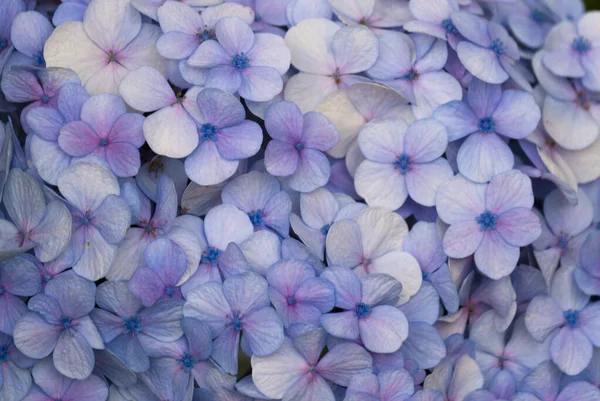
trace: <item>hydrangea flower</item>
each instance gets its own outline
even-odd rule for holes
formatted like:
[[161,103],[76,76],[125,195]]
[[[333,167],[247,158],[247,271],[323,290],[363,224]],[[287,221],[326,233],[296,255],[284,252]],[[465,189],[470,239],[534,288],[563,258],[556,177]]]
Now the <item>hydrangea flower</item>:
[[600,258],[600,250],[597,245],[600,238],[600,231],[597,230],[588,234],[581,248],[579,256],[579,262],[574,273],[575,279],[580,289],[585,293],[589,295],[600,295],[600,270],[599,266]]
[[98,286],[96,297],[96,303],[101,308],[96,308],[92,311],[91,316],[103,339],[107,349],[111,351],[135,372],[144,372],[150,367],[149,357],[142,344],[142,338],[148,336],[163,342],[171,342],[180,338],[183,334],[181,325],[182,315],[182,301],[177,299],[166,299],[158,301],[151,308],[144,308],[140,300],[129,291],[126,281],[107,281]]
[[329,2],[337,16],[346,24],[351,25],[364,25],[374,32],[379,34],[386,32],[385,28],[398,28],[412,19],[407,2],[397,2],[389,0],[369,0],[365,1],[355,0],[346,1],[340,0],[330,0]]
[[233,204],[239,209],[247,213],[256,231],[264,229],[269,229],[283,237],[289,236],[289,223],[292,204],[290,197],[286,192],[281,190],[281,186],[278,180],[268,174],[253,171],[235,178],[224,187],[221,196],[224,204]]
[[0,332],[8,335],[12,335],[15,324],[19,318],[27,312],[27,308],[21,297],[33,296],[39,291],[41,282],[39,275],[35,266],[25,254],[18,255],[0,262],[0,309],[2,313],[0,320]]
[[[48,19],[37,11],[27,11],[17,15],[13,21],[11,29],[11,37],[12,43],[16,50],[25,56],[31,58],[30,64],[37,67],[45,68],[45,62],[43,54],[44,44],[51,34],[54,28]],[[31,30],[31,26],[35,26],[35,30]]]
[[277,95],[283,88],[282,76],[289,70],[290,60],[289,51],[282,38],[274,34],[264,33],[254,34],[249,26],[243,21],[236,17],[224,17],[215,24],[215,34],[216,40],[211,39],[204,42],[191,54],[188,60],[188,64],[193,67],[207,68],[205,85],[210,88],[217,88],[230,93],[238,92],[241,97],[253,101],[268,101]]
[[[480,370],[476,362],[469,355],[465,354],[452,363],[441,363],[430,375],[426,377],[423,387],[428,390],[434,390],[440,393],[441,398],[439,399],[457,401],[463,401],[468,394],[475,390],[482,388],[484,380]],[[440,397],[433,394],[432,397]]]
[[290,78],[285,87],[284,96],[286,100],[294,102],[303,113],[313,110],[326,95],[339,89],[343,90],[355,83],[369,81],[364,77],[356,75],[371,68],[376,61],[378,53],[377,37],[365,27],[358,26],[341,28],[337,23],[323,19],[312,19],[302,21],[287,32],[285,38],[286,45],[291,50],[291,64],[301,72]]
[[423,118],[430,117],[435,109],[440,105],[455,100],[461,100],[463,93],[462,88],[456,78],[442,70],[447,61],[448,53],[446,42],[427,35],[417,34],[410,36],[397,32],[389,32],[379,36],[379,53],[377,61],[366,73],[374,79],[395,90],[406,99],[411,102],[413,111],[417,118]]
[[109,94],[105,94],[89,97],[81,107],[81,120],[71,121],[61,128],[58,138],[58,144],[64,152],[78,160],[79,158],[92,161],[98,161],[109,168],[116,177],[128,177],[136,175],[140,167],[140,158],[138,148],[144,144],[142,129],[144,117],[138,114],[126,112],[126,106],[122,98]]
[[326,184],[330,176],[330,167],[329,162],[323,153],[333,148],[339,142],[339,134],[332,123],[320,113],[309,112],[304,115],[294,103],[287,101],[272,104],[267,110],[265,118],[265,127],[272,138],[265,151],[265,166],[267,171],[274,176],[289,177],[287,182],[291,189],[302,192],[310,192]]
[[542,341],[550,336],[550,354],[553,362],[558,366],[560,370],[570,375],[581,373],[589,363],[592,357],[593,348],[599,341],[596,327],[600,318],[600,304],[596,303],[589,304],[589,297],[579,290],[573,276],[574,266],[562,266],[555,274],[550,287],[549,295],[541,295],[534,298],[530,303],[527,309],[525,321],[528,330],[537,341]]
[[284,340],[283,325],[276,312],[270,305],[267,292],[268,286],[267,281],[255,273],[249,272],[227,278],[223,283],[209,282],[198,286],[187,295],[187,301],[184,307],[184,316],[198,318],[206,323],[211,332],[211,336],[215,339],[212,357],[219,365],[222,370],[230,374],[237,374],[238,368],[238,350],[240,338],[243,332],[242,344],[255,355],[263,357],[272,354],[280,348]]
[[12,50],[11,31],[12,23],[17,15],[25,10],[25,5],[23,0],[7,0],[0,3],[0,19],[2,22],[0,25],[0,71],[4,63],[3,63],[10,53],[11,48]]
[[600,59],[597,52],[600,41],[600,36],[596,28],[600,22],[600,16],[596,13],[587,13],[576,22],[572,21],[564,21],[554,26],[547,36],[544,45],[545,54],[542,59],[545,66],[554,74],[561,77],[581,78],[583,86],[592,91],[600,91],[600,76],[598,72],[600,68]]
[[85,12],[91,0],[63,0],[58,6],[55,11],[52,17],[52,23],[57,27],[62,24],[69,21],[77,21],[82,22],[84,19]]
[[59,190],[69,203],[73,222],[70,246],[74,255],[73,270],[85,278],[96,280],[105,276],[109,269],[116,255],[117,245],[124,237],[130,221],[130,211],[125,201],[119,197],[120,190],[117,180],[107,168],[100,165],[83,162],[78,162],[65,169],[58,178],[57,183]]
[[377,375],[371,374],[363,374],[353,376],[346,391],[346,401],[362,401],[366,400],[373,401],[382,401],[395,400],[393,398],[406,399],[414,394],[414,386],[413,379],[406,370],[397,370],[382,372]]
[[95,364],[93,349],[104,349],[104,343],[96,326],[89,315],[95,304],[96,287],[94,283],[73,274],[67,274],[56,278],[47,283],[44,293],[32,297],[28,304],[30,312],[19,319],[15,326],[13,335],[16,347],[28,357],[39,359],[44,358],[51,354],[54,366],[60,373],[72,379],[83,380],[89,377]]
[[254,11],[253,20],[250,21],[252,30],[255,32],[268,33],[276,34],[283,37],[284,31],[280,27],[288,25],[287,12],[288,14],[288,2],[284,0],[228,0],[229,3],[236,3],[246,7]]
[[445,126],[433,119],[422,119],[408,126],[403,120],[374,120],[363,127],[359,134],[358,141],[360,148],[366,159],[359,166],[355,174],[355,185],[357,193],[362,196],[369,205],[397,209],[403,205],[409,195],[414,201],[425,206],[434,206],[436,193],[440,186],[454,175],[448,162],[442,156],[447,146],[447,136]]
[[317,328],[300,335],[292,339],[286,338],[278,351],[269,356],[252,355],[252,374],[253,380],[257,387],[265,396],[275,399],[281,398],[291,401],[305,400],[307,395],[313,396],[317,399],[325,401],[334,401],[335,397],[328,381],[343,386],[348,386],[353,375],[370,373],[372,369],[372,358],[365,349],[356,344],[346,343],[338,345],[329,350],[321,359],[320,355],[326,344],[326,332],[322,329]]
[[516,2],[515,4],[506,6],[507,18],[507,24],[513,34],[517,40],[529,48],[536,49],[540,47],[544,44],[545,37],[556,21],[556,17],[546,4],[536,2],[534,1],[527,0],[520,2]]
[[531,244],[542,233],[538,217],[530,210],[533,205],[533,195],[530,179],[517,170],[511,170],[494,177],[489,184],[479,184],[471,182],[459,175],[449,181],[440,187],[437,196],[436,208],[441,219],[450,226],[443,237],[444,250],[448,256],[461,259],[474,253],[476,266],[483,274],[495,280],[508,275],[515,269],[519,257],[520,247]]
[[441,122],[446,127],[449,141],[454,141],[468,136],[461,146],[457,156],[458,170],[467,178],[476,182],[487,182],[495,175],[510,170],[514,165],[514,158],[513,153],[499,135],[515,139],[520,139],[524,138],[533,132],[541,118],[541,113],[532,95],[524,91],[516,90],[507,90],[503,91],[499,85],[491,85],[475,79],[470,84],[465,100],[450,102],[439,107],[434,113],[434,118]]
[[34,364],[34,360],[31,359],[22,354],[15,346],[12,338],[8,335],[0,333],[0,397],[7,401],[21,401],[30,389],[32,382],[31,375],[28,369]]
[[129,0],[117,0],[109,4],[101,0],[92,0],[85,13],[83,22],[72,21],[64,23],[56,28],[44,46],[44,56],[47,66],[69,68],[76,72],[90,95],[105,93],[118,94],[119,83],[127,73],[142,66],[149,66],[157,68],[166,76],[166,60],[156,51],[156,42],[161,33],[160,28],[154,25],[142,22],[141,14],[130,4]]
[[415,33],[423,33],[443,40],[447,40],[453,49],[455,49],[460,35],[453,23],[451,17],[453,13],[459,11],[459,3],[455,0],[409,0],[409,10],[415,19],[406,22],[402,27],[407,31]]

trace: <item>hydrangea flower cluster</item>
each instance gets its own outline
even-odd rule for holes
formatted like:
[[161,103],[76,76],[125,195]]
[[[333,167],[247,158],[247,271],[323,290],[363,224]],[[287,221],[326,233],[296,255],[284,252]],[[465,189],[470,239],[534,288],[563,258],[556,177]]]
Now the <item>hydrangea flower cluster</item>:
[[586,12],[582,0],[61,0],[0,0],[0,401],[600,401],[600,12]]

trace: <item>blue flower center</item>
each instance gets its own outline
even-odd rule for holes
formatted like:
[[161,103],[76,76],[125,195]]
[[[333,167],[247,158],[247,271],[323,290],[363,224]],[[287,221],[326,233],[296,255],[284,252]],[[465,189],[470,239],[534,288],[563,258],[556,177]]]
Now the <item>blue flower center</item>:
[[573,41],[571,46],[572,50],[573,50],[581,54],[582,54],[586,53],[592,49],[592,47],[591,42],[587,39],[581,36],[580,36]]
[[561,233],[557,240],[556,245],[557,246],[564,251],[568,250],[569,248],[570,238],[569,234]]
[[202,263],[208,264],[212,264],[216,263],[219,256],[222,252],[222,251],[213,247],[209,247],[204,253],[202,259]]
[[183,367],[186,372],[190,372],[193,369],[194,365],[198,363],[198,360],[190,355],[188,352],[184,352],[182,358],[178,359],[177,362]]
[[457,34],[458,32],[451,19],[446,19],[441,22],[441,26],[446,30],[447,34]]
[[45,274],[42,279],[46,282],[49,282],[52,278],[53,277],[49,274]]
[[0,347],[0,363],[7,361],[9,357],[8,350],[8,345],[3,345],[1,346]]
[[504,44],[502,40],[498,39],[494,39],[491,44],[489,48],[496,53],[497,57],[506,53],[506,49]]
[[250,220],[254,227],[257,227],[264,226],[264,223],[262,219],[263,215],[263,211],[259,209],[259,210],[252,211],[248,213],[248,216]]
[[331,227],[331,224],[326,224],[320,228],[320,232],[324,235],[327,235]]
[[540,24],[547,21],[545,14],[538,10],[531,10],[530,17],[530,19],[539,24]]
[[123,319],[123,324],[125,328],[126,332],[141,332],[142,328],[141,323],[138,316],[131,316],[131,317]]
[[90,211],[88,211],[82,216],[80,221],[82,225],[87,227],[93,220],[94,219]]
[[24,161],[19,164],[19,168],[24,171],[26,171],[29,167],[27,163],[27,162]]
[[255,11],[255,15],[254,19],[257,23],[258,22],[262,21],[262,19],[261,15],[256,12]]
[[242,324],[238,315],[237,312],[235,312],[233,317],[231,323],[234,327],[236,330],[241,331],[242,329]]
[[169,286],[165,288],[165,294],[170,297],[174,294],[175,288],[174,286]]
[[399,170],[400,170],[401,174],[406,174],[409,169],[410,164],[410,160],[409,156],[405,153],[400,154],[394,163],[394,167]]
[[296,302],[295,298],[293,297],[295,296],[288,296],[287,299],[287,304],[290,305],[294,305]]
[[498,219],[498,217],[496,214],[492,214],[489,210],[485,210],[481,215],[476,218],[477,223],[481,224],[480,225],[480,231],[493,230],[497,229],[496,228],[496,223]]
[[422,276],[423,281],[428,281],[430,278],[430,273],[426,272],[424,272],[423,271]]
[[245,69],[250,67],[250,65],[248,57],[246,57],[243,51],[242,53],[234,55],[233,59],[232,60],[232,66],[235,68],[239,71],[241,71]]
[[0,51],[1,51],[7,47],[8,47],[8,40],[5,38],[0,38]]
[[196,34],[196,37],[200,39],[201,43],[202,42],[212,39],[216,39],[216,36],[213,30],[207,29],[209,28],[205,25],[202,29],[201,27]]
[[339,68],[336,68],[336,70],[332,75],[332,77],[337,85],[338,84],[341,82],[341,74]]
[[45,60],[42,53],[40,53],[33,56],[34,61],[38,67],[39,65],[40,67],[45,65]]
[[565,319],[565,323],[564,324],[569,327],[574,328],[579,327],[579,311],[573,310],[568,310],[563,313]]
[[60,323],[66,331],[72,328],[73,327],[72,320],[71,318],[67,316],[64,316],[60,318]]
[[108,140],[105,138],[101,138],[99,142],[99,146],[104,147],[106,147],[108,144]]
[[117,61],[117,57],[115,53],[111,49],[108,54],[108,63],[115,62]]
[[299,142],[295,144],[295,146],[296,150],[301,151],[305,148],[304,147],[303,143]]
[[368,316],[371,312],[371,307],[368,305],[364,303],[361,302],[357,304],[356,305],[354,313],[357,318],[364,318]]
[[218,128],[210,123],[206,123],[201,126],[200,130],[202,134],[200,139],[205,140],[216,141],[217,139],[216,132],[217,134]]
[[504,364],[506,361],[505,357],[503,356],[499,356],[498,359],[498,363],[500,368],[502,369],[504,368]]
[[478,126],[479,130],[484,133],[491,133],[495,131],[495,124],[494,120],[490,117],[485,117],[481,119],[480,120]]
[[402,79],[408,81],[413,81],[418,80],[419,76],[418,72],[413,69],[412,68],[409,72],[402,76]]
[[41,97],[40,101],[45,104],[47,104],[49,101],[49,96],[46,94],[45,94]]

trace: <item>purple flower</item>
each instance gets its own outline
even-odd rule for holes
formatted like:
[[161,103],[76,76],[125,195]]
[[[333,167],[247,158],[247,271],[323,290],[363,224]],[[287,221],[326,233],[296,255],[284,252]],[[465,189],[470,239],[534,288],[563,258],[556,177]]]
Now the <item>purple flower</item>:
[[31,375],[28,369],[36,362],[22,354],[15,346],[12,338],[8,335],[0,333],[0,397],[7,401],[21,401],[25,396],[29,390],[32,384]]
[[271,266],[267,272],[267,280],[269,284],[269,297],[282,320],[285,327],[299,323],[318,325],[321,314],[332,311],[335,301],[334,288],[328,281],[317,277],[315,271],[312,266],[305,262],[294,260],[281,260]]
[[263,356],[271,355],[280,348],[284,340],[283,325],[276,312],[270,305],[267,292],[268,286],[267,281],[255,273],[248,272],[229,277],[223,283],[209,282],[201,285],[190,292],[187,296],[187,301],[184,307],[184,316],[197,318],[204,322],[209,327],[214,343],[212,359],[219,364],[222,370],[230,374],[237,374],[238,368],[238,351],[241,333],[243,333],[242,344],[255,356]]
[[42,359],[51,354],[54,366],[60,373],[72,379],[82,380],[88,378],[92,372],[94,365],[94,356],[93,349],[104,349],[104,344],[96,326],[89,315],[94,307],[95,301],[96,287],[94,283],[73,274],[67,274],[56,278],[48,283],[43,294],[39,294],[30,299],[28,305],[31,312],[21,317],[15,326],[13,335],[15,344],[20,351],[31,358]]
[[26,305],[20,297],[34,296],[39,291],[41,281],[35,265],[32,261],[36,260],[28,254],[21,254],[0,262],[0,309],[1,313],[0,322],[0,333],[12,335],[15,324],[19,318],[27,312]]
[[96,308],[92,311],[91,315],[103,339],[107,349],[113,353],[135,372],[143,372],[149,369],[150,363],[148,355],[143,346],[143,338],[147,336],[163,342],[172,342],[180,338],[183,334],[181,323],[182,317],[182,301],[177,299],[166,299],[156,302],[152,307],[144,308],[140,300],[129,291],[126,281],[109,281],[101,284],[98,288],[96,296],[96,303],[101,308]]
[[253,101],[268,101],[277,95],[283,88],[282,75],[286,73],[289,68],[290,62],[289,50],[281,37],[273,34],[264,33],[254,34],[249,26],[243,21],[236,17],[224,17],[215,24],[215,34],[216,40],[208,40],[202,43],[189,57],[188,64],[193,67],[207,68],[205,85],[210,88],[217,88],[230,93],[239,93],[243,98]]
[[366,159],[359,166],[355,174],[355,186],[358,194],[362,196],[369,205],[397,209],[403,205],[409,196],[418,203],[427,206],[435,206],[435,196],[439,187],[454,175],[449,163],[442,156],[447,147],[447,136],[445,127],[434,119],[419,120],[408,127],[404,120],[375,120],[365,125],[359,134],[358,141],[360,148]]
[[256,32],[266,32],[276,34],[280,36],[284,36],[284,31],[280,27],[288,25],[288,20],[286,16],[287,7],[286,6],[288,2],[284,0],[228,0],[229,3],[235,3],[249,8],[254,11],[253,21],[250,21],[252,30]]
[[3,199],[7,214],[11,218],[12,223],[6,220],[0,220],[0,237],[2,241],[1,250],[12,250],[19,249],[28,250],[33,248],[36,256],[41,262],[48,262],[60,255],[66,248],[71,237],[71,218],[68,208],[59,200],[50,201],[47,205],[44,192],[39,182],[32,176],[18,169],[12,169],[9,174]]
[[33,107],[27,113],[25,119],[30,128],[31,135],[28,136],[32,160],[41,178],[50,184],[55,185],[61,172],[70,165],[72,157],[62,150],[58,143],[58,138],[60,131],[67,123],[80,119],[82,106],[89,97],[86,91],[79,84],[69,83],[61,87],[58,93],[56,108],[52,107]]
[[367,206],[362,203],[356,202],[352,199],[343,195],[335,195],[322,187],[311,192],[301,194],[300,199],[300,208],[302,218],[294,214],[290,217],[290,222],[293,229],[296,234],[313,254],[320,258],[320,260],[324,260],[324,254],[326,238],[330,228],[336,221],[349,218],[353,218]]
[[186,270],[187,264],[187,259],[184,250],[180,246],[166,238],[159,238],[148,245],[144,253],[146,262],[145,266],[138,267],[128,283],[129,290],[140,299],[144,306],[149,307],[153,305],[160,299],[177,298],[181,299],[181,292],[177,285],[180,279]]
[[117,180],[107,168],[100,165],[83,162],[78,162],[65,169],[58,178],[57,183],[59,190],[69,203],[73,222],[70,246],[74,255],[74,263],[73,270],[82,276],[91,280],[96,280],[105,276],[115,258],[118,243],[123,239],[130,222],[131,214],[125,201],[119,197],[120,190]]
[[515,139],[522,139],[533,132],[541,118],[541,113],[532,95],[524,91],[518,90],[507,90],[503,92],[500,85],[490,85],[474,78],[469,87],[465,101],[453,101],[439,107],[434,113],[434,118],[441,122],[447,128],[448,140],[453,141],[469,136],[460,147],[457,158],[458,170],[469,179],[476,182],[486,182],[496,175],[511,169],[515,163],[513,153],[499,135]]
[[369,76],[395,90],[406,99],[411,102],[413,111],[417,118],[429,118],[438,106],[454,100],[461,100],[463,93],[460,83],[451,75],[442,70],[447,60],[448,52],[446,42],[427,35],[417,34],[410,36],[397,32],[389,32],[379,36],[379,55],[377,61],[367,72]]
[[293,102],[283,101],[270,106],[265,117],[265,125],[272,139],[265,150],[265,167],[270,174],[283,177],[289,177],[288,184],[294,190],[302,192],[310,192],[326,184],[330,176],[330,167],[329,162],[323,153],[333,148],[339,142],[339,134],[332,123],[320,113],[309,112],[304,115]]
[[7,0],[0,3],[0,72],[6,58],[10,55],[9,51],[12,49],[11,32],[12,23],[17,15],[25,10],[25,5],[23,0]]
[[398,28],[408,21],[412,20],[412,16],[409,10],[407,2],[396,2],[389,0],[369,0],[365,2],[358,0],[352,0],[348,1],[340,0],[329,0],[333,10],[343,23],[350,25],[363,25],[367,27],[377,34],[387,32],[385,28]]
[[49,357],[35,364],[32,370],[32,374],[36,385],[32,387],[28,394],[24,397],[22,401],[44,401],[55,400],[74,401],[79,399],[83,399],[91,401],[103,401],[107,399],[109,393],[107,384],[99,377],[95,375],[79,380],[75,380],[62,376],[52,363]]
[[437,196],[436,208],[441,219],[450,226],[443,237],[444,250],[449,257],[463,258],[475,253],[475,262],[480,272],[493,279],[497,279],[509,275],[515,268],[519,257],[520,247],[531,244],[542,233],[538,217],[531,210],[533,203],[533,195],[530,179],[518,170],[511,170],[493,177],[489,184],[476,184],[459,175],[449,181],[440,187]]
[[579,263],[574,272],[574,277],[580,289],[585,293],[589,295],[600,295],[600,249],[598,246],[600,239],[600,231],[597,230],[588,234],[587,238],[581,247],[579,258]]
[[437,401],[439,399],[457,401],[463,401],[466,396],[473,391],[482,388],[484,381],[479,367],[475,361],[468,355],[462,355],[453,363],[442,363],[425,379],[424,388],[428,390],[437,390],[442,396],[442,398],[432,398]]
[[414,19],[405,23],[402,27],[409,32],[426,34],[443,40],[447,40],[453,49],[455,49],[460,35],[453,23],[451,17],[453,13],[459,11],[459,6],[456,0],[409,0],[409,9]]
[[414,394],[414,386],[413,379],[406,370],[396,370],[379,373],[378,375],[372,374],[362,374],[353,376],[348,386],[345,401],[391,401],[395,399],[401,400],[406,399]]
[[330,227],[326,240],[326,253],[329,266],[340,266],[352,269],[358,276],[364,276],[375,273],[389,274],[402,284],[401,302],[405,302],[420,289],[422,281],[422,272],[416,259],[408,253],[403,251],[402,245],[408,233],[407,223],[397,214],[383,208],[370,208],[363,209],[353,220],[347,218],[338,221]]
[[326,401],[335,401],[334,395],[329,382],[342,386],[348,386],[353,375],[371,373],[372,367],[372,359],[365,349],[356,344],[348,343],[338,345],[329,350],[321,359],[320,356],[326,344],[327,333],[322,329],[317,328],[298,336],[293,339],[286,338],[279,350],[270,356],[262,357],[256,355],[252,356],[252,378],[257,387],[265,396],[275,399],[281,398],[291,401],[300,401],[305,399],[308,394],[316,399]]
[[343,27],[330,20],[322,19],[312,19],[302,21],[286,33],[285,42],[291,52],[291,64],[300,71],[287,82],[284,92],[285,99],[294,102],[303,113],[313,110],[329,93],[339,90],[343,90],[355,83],[369,81],[366,77],[356,75],[371,68],[376,61],[378,52],[377,37],[366,28],[361,26]]
[[600,321],[600,303],[589,303],[589,297],[579,290],[573,276],[574,266],[562,266],[555,274],[550,287],[549,296],[541,295],[534,298],[530,303],[526,313],[525,322],[528,330],[537,341],[542,341],[550,336],[550,354],[553,361],[565,374],[574,375],[584,370],[592,358],[593,347],[600,343],[600,337],[596,328]]
[[225,186],[221,194],[222,199],[224,204],[233,204],[246,213],[247,213],[256,231],[264,229],[269,229],[283,237],[289,237],[289,222],[292,205],[291,199],[286,192],[281,190],[281,186],[278,180],[268,174],[254,171],[235,178]]
[[528,47],[534,49],[541,47],[544,43],[545,37],[555,23],[557,19],[556,15],[550,11],[546,4],[541,4],[534,1],[527,0],[506,6],[508,15],[507,18],[507,24],[513,34],[518,41]]
[[335,289],[335,306],[344,310],[343,312],[324,314],[320,320],[322,325],[329,334],[343,339],[354,340],[360,338],[366,349],[373,352],[384,353],[390,353],[398,350],[408,335],[408,323],[404,314],[393,306],[397,303],[403,286],[391,276],[383,274],[370,274],[360,279],[346,267],[330,267],[323,272],[321,278],[328,280]]
[[61,4],[57,7],[52,17],[52,23],[57,26],[69,21],[77,21],[82,22],[84,19],[85,12],[91,0],[62,0]]
[[73,21],[58,26],[45,44],[44,51],[47,67],[69,67],[78,74],[87,91],[92,95],[107,93],[118,94],[119,83],[127,73],[142,66],[151,66],[160,70],[166,76],[166,60],[159,55],[156,49],[156,42],[161,32],[159,27],[142,22],[140,13],[130,4],[129,0],[117,0],[109,4],[101,0],[94,0],[89,3],[82,23]]
[[560,23],[553,27],[546,38],[544,46],[545,53],[542,60],[545,66],[554,74],[561,77],[581,78],[583,86],[592,91],[600,91],[600,56],[598,52],[600,48],[600,36],[596,28],[600,22],[600,16],[596,13],[586,13],[576,23],[568,20]]
[[[286,13],[288,26],[294,26],[304,20],[317,18],[332,19],[333,13],[329,0],[291,0],[287,2]],[[286,34],[282,31],[282,35]]]
[[43,50],[45,42],[50,36],[54,28],[45,16],[35,11],[27,11],[17,15],[13,21],[11,29],[11,41],[16,50],[25,56],[31,58],[30,64],[42,68],[46,66],[43,54]]

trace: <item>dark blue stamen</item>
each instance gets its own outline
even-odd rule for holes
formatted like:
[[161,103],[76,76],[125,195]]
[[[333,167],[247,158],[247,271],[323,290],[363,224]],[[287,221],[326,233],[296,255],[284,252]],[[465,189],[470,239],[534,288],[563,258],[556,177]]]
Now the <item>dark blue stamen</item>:
[[123,324],[125,328],[126,332],[141,332],[142,328],[141,323],[138,316],[131,316],[131,317],[123,319]]
[[418,72],[413,69],[412,68],[409,72],[402,76],[402,78],[403,80],[412,81],[418,80],[419,76]]
[[562,313],[564,314],[565,322],[564,324],[572,328],[579,327],[579,311],[573,310],[569,310]]
[[255,16],[254,20],[257,22],[258,22],[262,21],[262,17],[260,16],[261,15],[255,12]]
[[481,224],[480,225],[480,231],[493,230],[497,229],[496,228],[496,223],[498,219],[498,215],[494,214],[492,214],[489,210],[485,210],[481,215],[476,218],[477,223]]
[[174,294],[175,288],[173,286],[169,286],[165,288],[165,294],[170,297],[171,296]]
[[395,168],[400,170],[401,174],[406,174],[409,169],[410,164],[410,160],[409,156],[405,153],[402,153],[396,160],[394,163]]
[[214,31],[207,28],[207,26],[204,26],[203,29],[198,29],[200,30],[196,33],[196,37],[200,39],[201,42],[216,38]]
[[304,145],[303,144],[299,142],[300,143],[296,143],[295,146],[296,150],[301,151],[304,149]]
[[101,138],[99,142],[99,146],[104,147],[106,147],[108,144],[108,140],[105,138]]
[[209,247],[204,253],[202,259],[202,263],[208,264],[211,263],[216,263],[219,256],[219,255],[223,252],[213,247]]
[[202,125],[200,129],[202,134],[201,137],[202,140],[206,140],[215,141],[218,139],[216,135],[218,128],[210,123],[206,123]]
[[8,47],[8,40],[4,38],[0,38],[0,51],[1,51],[7,47]]
[[478,127],[481,132],[486,133],[491,133],[495,131],[495,124],[494,120],[490,117],[483,117],[479,122]]
[[494,39],[492,43],[489,48],[493,51],[499,56],[504,54],[506,53],[506,49],[503,42],[499,39]]
[[587,53],[587,52],[591,50],[592,46],[590,41],[584,37],[580,36],[573,41],[571,46],[572,50],[576,51],[581,54]]
[[568,250],[569,246],[570,238],[569,234],[561,233],[557,240],[556,245],[563,250],[563,251]]
[[26,170],[30,167],[28,166],[27,162],[24,161],[20,163],[19,166],[20,169],[25,171]]
[[84,216],[81,217],[81,224],[87,227],[93,220],[93,218],[90,211],[87,211]]
[[320,232],[324,235],[327,235],[331,227],[331,224],[326,224],[320,228]]
[[371,312],[371,307],[368,305],[364,303],[361,302],[357,304],[356,305],[354,313],[357,318],[364,318],[368,316]]
[[37,66],[41,66],[40,67],[45,65],[45,60],[42,53],[40,53],[35,55],[34,54],[33,58]]
[[530,19],[539,24],[540,24],[547,21],[547,19],[546,17],[541,11],[537,10],[531,10],[530,17]]
[[504,364],[506,360],[504,356],[499,356],[498,359],[498,363],[500,368],[502,369],[504,368]]
[[184,352],[182,358],[177,360],[178,363],[183,367],[186,372],[190,372],[193,368],[199,361],[195,358],[191,356],[188,352]]
[[430,278],[430,273],[426,272],[423,272],[422,277],[423,281],[428,281]]
[[239,317],[238,316],[235,312],[231,323],[234,327],[236,330],[241,331],[242,329],[242,324]]
[[234,55],[232,62],[232,66],[236,68],[239,72],[245,69],[250,67],[250,63],[248,57],[244,55],[243,51],[241,54],[238,54]]
[[40,101],[45,104],[47,104],[49,101],[49,96],[45,94],[41,97]]
[[183,97],[177,97],[176,102],[176,103],[180,104],[183,103],[184,99]]
[[0,363],[7,361],[9,356],[8,351],[8,345],[3,345],[1,346],[0,347]]
[[46,282],[49,282],[52,278],[53,277],[49,274],[45,274],[42,279]]
[[262,220],[263,213],[262,210],[256,210],[248,213],[248,216],[250,220],[254,227],[257,227],[264,226],[264,222]]
[[447,34],[457,34],[458,32],[451,19],[446,19],[441,22],[441,26],[446,30]]
[[288,296],[287,299],[287,304],[290,305],[294,305],[296,302],[295,298],[293,297],[295,296]]
[[72,325],[72,320],[71,318],[67,316],[62,316],[64,317],[61,317],[60,321],[65,330],[72,328],[73,324]]

